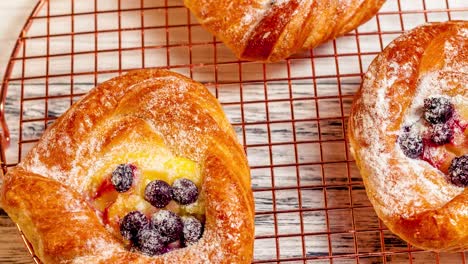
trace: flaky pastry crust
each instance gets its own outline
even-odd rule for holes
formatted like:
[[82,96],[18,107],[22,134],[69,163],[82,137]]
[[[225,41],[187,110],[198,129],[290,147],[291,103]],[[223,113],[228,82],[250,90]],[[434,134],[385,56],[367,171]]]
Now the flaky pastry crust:
[[[253,255],[254,227],[254,208],[249,169],[243,149],[237,141],[234,131],[225,116],[220,105],[204,86],[178,74],[161,70],[139,70],[107,81],[92,90],[83,98],[76,103],[50,126],[37,144],[20,163],[6,174],[1,194],[3,208],[18,225],[32,245],[37,256],[45,263],[250,263]],[[132,153],[145,153],[162,159],[169,155],[183,156],[201,165],[203,176],[202,189],[206,196],[204,236],[195,244],[159,256],[151,257],[127,250],[121,241],[110,233],[92,207],[86,192],[91,181],[106,163],[117,165]],[[151,162],[141,160],[141,166],[152,166]]]
[[372,17],[386,0],[253,0],[184,0],[185,5],[189,8],[203,26],[221,40],[241,59],[260,61],[278,61],[302,50],[309,49],[354,29]]
[[456,251],[468,249],[468,189],[450,184],[445,175],[426,161],[406,157],[397,143],[398,133],[414,118],[413,114],[427,96],[441,95],[452,98],[464,123],[468,120],[467,112],[468,92],[466,85],[468,81],[468,22],[462,21],[453,22],[426,24],[404,34],[391,43],[371,64],[360,89],[355,98],[350,117],[348,135],[353,154],[362,176],[368,196],[378,215],[388,227],[392,231],[415,246],[425,249],[439,251]]

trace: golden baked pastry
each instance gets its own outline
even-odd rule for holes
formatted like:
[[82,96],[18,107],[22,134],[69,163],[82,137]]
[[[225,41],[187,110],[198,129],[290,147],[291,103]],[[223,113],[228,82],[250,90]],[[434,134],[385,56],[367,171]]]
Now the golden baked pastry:
[[352,150],[366,187],[367,194],[377,213],[389,229],[411,244],[424,249],[439,251],[455,251],[468,249],[468,60],[468,22],[464,21],[426,24],[404,34],[391,43],[371,64],[360,89],[356,96],[349,121],[349,139]]
[[302,50],[309,49],[354,29],[372,17],[386,0],[267,0],[254,0],[250,1],[236,0],[184,0],[185,5],[189,8],[204,28],[211,32],[231,49],[238,58],[247,60],[270,61],[278,61]]
[[254,232],[254,208],[249,169],[243,149],[237,141],[235,133],[225,116],[220,105],[204,86],[178,74],[161,70],[134,71],[101,84],[76,103],[50,126],[37,144],[21,162],[7,173],[1,193],[3,208],[18,225],[32,245],[37,256],[46,263],[252,263]]

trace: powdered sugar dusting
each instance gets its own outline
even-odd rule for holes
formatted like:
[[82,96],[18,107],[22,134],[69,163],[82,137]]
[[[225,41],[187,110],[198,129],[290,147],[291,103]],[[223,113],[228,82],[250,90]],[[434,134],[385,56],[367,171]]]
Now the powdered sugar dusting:
[[[467,94],[463,93],[453,96],[449,95],[454,86],[453,82],[464,82],[446,73],[455,69],[463,74],[467,74],[468,61],[457,59],[461,67],[448,67],[449,63],[442,69],[426,73],[420,78],[410,104],[403,112],[403,98],[398,98],[398,91],[404,90],[409,83],[410,77],[414,74],[413,70],[418,68],[419,60],[415,57],[404,62],[398,58],[404,54],[398,54],[391,58],[387,57],[391,49],[397,48],[397,42],[412,38],[411,32],[404,35],[390,45],[383,54],[376,58],[366,74],[362,89],[362,96],[356,99],[356,103],[365,109],[351,116],[354,127],[353,135],[366,144],[360,144],[360,148],[354,150],[356,156],[360,158],[358,162],[362,170],[366,171],[368,175],[364,180],[367,186],[372,185],[375,192],[368,192],[380,205],[381,213],[388,216],[399,215],[406,217],[419,213],[429,207],[436,208],[448,202],[465,190],[447,183],[444,174],[425,161],[406,157],[399,146],[396,139],[405,126],[417,130],[427,129],[421,125],[423,100],[432,96],[450,97],[455,106],[460,105],[466,105],[468,101]],[[447,61],[453,61],[459,54],[459,45],[454,46],[452,40],[448,39],[445,44],[444,50]],[[397,116],[404,116],[400,127],[393,127]],[[422,54],[422,50],[415,47],[413,52]],[[392,104],[392,100],[402,100],[398,105]]]
[[[222,112],[221,107],[214,97],[205,88],[180,76],[163,71],[144,70],[111,80],[94,89],[54,123],[19,166],[27,170],[61,182],[68,186],[64,192],[71,188],[79,192],[87,199],[94,182],[100,182],[117,164],[130,162],[149,170],[161,171],[164,163],[175,156],[180,156],[196,162],[202,167],[213,144],[218,147],[238,148],[243,155],[242,149],[235,140],[235,133]],[[139,263],[167,262],[180,263],[181,259],[188,257],[202,263],[216,263],[243,258],[244,262],[251,262],[250,246],[253,242],[253,220],[249,222],[251,215],[245,209],[253,210],[244,197],[249,194],[239,193],[239,190],[227,188],[219,191],[226,192],[225,201],[216,201],[220,196],[211,196],[202,203],[207,207],[216,206],[217,210],[213,212],[211,227],[204,232],[202,238],[191,246],[170,252],[158,257],[150,257],[127,250],[125,243],[111,239],[109,232],[92,234],[71,262],[76,263],[88,263],[93,262],[112,263],[116,261],[135,260]],[[96,211],[87,205],[72,202],[66,205],[67,211],[74,212],[80,208]],[[237,178],[249,177],[248,171],[239,171],[233,178],[224,179],[229,183],[241,181]],[[243,228],[248,229],[251,240],[241,240],[245,235],[239,223],[244,223]],[[245,248],[246,254],[234,252],[230,247]],[[206,186],[201,189],[201,197],[207,197]],[[232,210],[236,212],[225,219],[226,211]],[[217,184],[217,175],[213,175],[212,184]],[[248,164],[235,164],[243,168]],[[216,142],[221,139],[225,140],[221,143]],[[224,202],[226,207],[219,206]],[[225,232],[230,234],[227,239]],[[231,150],[229,155],[235,155]],[[250,188],[250,183],[245,188]]]
[[86,240],[86,245],[90,250],[92,252],[100,252],[99,256],[94,255],[92,256],[81,256],[74,259],[73,263],[79,264],[83,263],[90,263],[91,259],[94,262],[99,262],[99,259],[104,260],[111,258],[118,253],[124,252],[124,248],[120,247],[113,243],[111,243],[106,239],[96,237],[87,241]]
[[213,0],[184,0],[185,4],[196,16],[200,23],[230,47],[239,58],[251,60],[278,61],[304,49],[309,49],[352,30],[369,19],[384,4],[385,0],[339,0],[335,1],[311,0],[257,0],[245,1]]

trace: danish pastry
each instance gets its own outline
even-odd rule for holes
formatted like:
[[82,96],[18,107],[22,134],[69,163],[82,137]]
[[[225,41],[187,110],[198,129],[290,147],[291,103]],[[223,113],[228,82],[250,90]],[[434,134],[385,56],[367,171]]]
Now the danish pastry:
[[411,244],[424,249],[439,251],[468,250],[468,88],[468,21],[455,21],[451,22],[426,24],[406,33],[391,43],[371,64],[360,89],[356,96],[349,121],[349,139],[353,154],[362,175],[368,196],[378,215],[389,229]]
[[202,85],[178,74],[160,70],[139,70],[103,83],[91,91],[54,122],[20,164],[8,171],[1,192],[3,208],[18,225],[32,245],[37,256],[46,263],[250,263],[253,255],[254,227],[254,209],[249,169],[243,149],[237,141],[235,133],[225,116],[219,103]]
[[185,5],[189,8],[203,26],[226,44],[240,59],[264,61],[278,61],[302,50],[309,49],[354,29],[372,17],[386,0],[341,0],[337,1],[323,0],[256,0],[252,1],[228,0],[184,0]]

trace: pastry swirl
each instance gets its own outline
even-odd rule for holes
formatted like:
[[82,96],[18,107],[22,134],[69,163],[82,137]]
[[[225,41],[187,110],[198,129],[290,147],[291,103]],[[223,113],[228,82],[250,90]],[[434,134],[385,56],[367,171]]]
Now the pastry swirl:
[[378,215],[389,229],[410,243],[420,248],[439,251],[455,251],[468,249],[468,147],[468,90],[466,86],[468,82],[468,23],[463,21],[432,23],[421,26],[406,33],[391,43],[371,64],[353,104],[349,122],[349,139],[353,154],[361,173],[369,197]]
[[[92,90],[52,124],[46,131],[40,140],[20,163],[6,174],[1,194],[3,208],[18,225],[32,245],[37,256],[46,263],[250,263],[253,255],[254,227],[254,207],[250,181],[250,172],[243,149],[237,141],[235,133],[224,114],[220,105],[204,86],[178,74],[161,70],[139,70],[107,81]],[[122,213],[137,209],[147,215],[164,211],[150,205],[154,203],[139,193],[152,195],[157,191],[144,189],[145,184],[156,179],[166,181],[171,188],[190,186],[190,192],[172,192],[172,197],[186,200],[171,201],[163,204],[171,213],[163,212],[164,219],[153,216],[152,221],[163,221],[180,213],[184,222],[183,236],[187,247],[181,247],[175,242],[160,255],[149,256],[143,253],[161,249],[150,243],[140,245],[139,250],[134,250],[125,239],[132,236],[134,224],[122,225]],[[141,243],[158,236],[152,231],[142,235]],[[200,239],[200,227],[199,222],[203,223],[203,234]],[[135,177],[129,181],[121,180],[129,175]],[[137,215],[125,218],[138,219]],[[164,232],[172,231],[162,228]]]
[[185,4],[198,19],[202,26],[206,28],[222,41],[241,59],[260,61],[278,61],[302,50],[309,49],[354,29],[372,17],[386,0],[316,0],[254,0],[250,1],[230,0],[184,0]]

